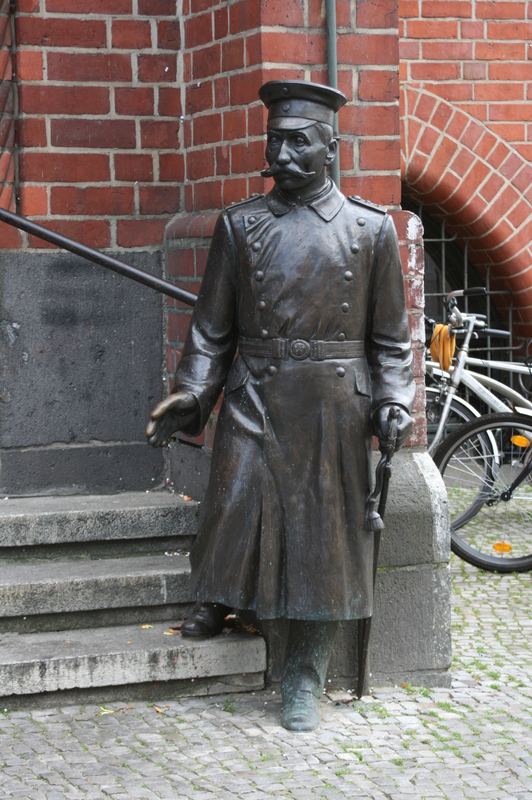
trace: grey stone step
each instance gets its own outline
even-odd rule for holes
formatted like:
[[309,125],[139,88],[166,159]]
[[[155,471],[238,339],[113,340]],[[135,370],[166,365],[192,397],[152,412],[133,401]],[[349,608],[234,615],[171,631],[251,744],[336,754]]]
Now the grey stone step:
[[196,530],[199,505],[196,501],[186,501],[177,495],[162,491],[158,492],[130,492],[111,495],[90,495],[8,498],[0,499],[0,547],[14,547],[79,542],[101,541],[156,537],[170,537],[193,534]]
[[65,690],[129,685],[158,681],[192,680],[221,676],[256,674],[261,684],[266,666],[266,646],[261,637],[243,633],[227,632],[213,639],[201,640],[183,639],[180,634],[164,635],[169,629],[166,624],[155,624],[147,630],[138,625],[59,632],[16,635],[6,634],[0,637],[0,696],[24,695]]
[[191,602],[189,582],[189,562],[186,556],[163,556],[109,559],[36,562],[24,564],[6,562],[0,565],[0,615],[4,617],[57,613],[128,607],[153,606]]

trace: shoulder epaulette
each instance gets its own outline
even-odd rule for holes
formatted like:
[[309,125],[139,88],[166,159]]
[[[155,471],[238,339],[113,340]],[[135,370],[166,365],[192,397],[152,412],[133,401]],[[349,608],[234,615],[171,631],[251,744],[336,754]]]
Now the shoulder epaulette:
[[371,209],[380,213],[385,214],[387,213],[387,207],[382,205],[377,204],[362,198],[359,196],[348,196],[349,200],[354,203]]
[[231,204],[227,206],[227,210],[231,210],[251,203],[256,201],[264,197],[264,194],[256,193],[245,199]]

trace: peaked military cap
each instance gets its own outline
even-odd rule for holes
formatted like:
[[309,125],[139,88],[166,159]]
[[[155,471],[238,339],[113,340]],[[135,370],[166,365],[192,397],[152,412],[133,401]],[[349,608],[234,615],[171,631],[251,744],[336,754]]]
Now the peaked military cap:
[[265,83],[259,90],[259,96],[269,111],[268,120],[268,126],[280,129],[301,129],[319,122],[326,123],[333,126],[335,112],[348,101],[346,96],[340,91],[331,87],[316,83],[298,80],[283,81],[279,79]]

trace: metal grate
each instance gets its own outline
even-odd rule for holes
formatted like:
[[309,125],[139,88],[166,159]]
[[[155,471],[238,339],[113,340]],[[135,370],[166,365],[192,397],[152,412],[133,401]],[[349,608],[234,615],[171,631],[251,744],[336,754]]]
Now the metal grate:
[[[443,301],[447,293],[453,290],[478,286],[486,286],[487,292],[486,296],[464,298],[460,299],[460,308],[473,313],[486,314],[488,327],[510,331],[510,337],[483,337],[472,343],[470,351],[475,357],[500,360],[520,360],[527,355],[523,350],[523,345],[515,343],[511,333],[514,319],[514,309],[511,292],[507,290],[495,290],[490,287],[490,269],[480,271],[471,261],[468,255],[468,243],[460,241],[447,230],[444,220],[434,217],[417,201],[404,196],[402,207],[418,215],[423,223],[425,255],[425,315],[437,321],[443,321],[445,313]],[[488,374],[513,386],[517,382],[511,374],[488,370]]]

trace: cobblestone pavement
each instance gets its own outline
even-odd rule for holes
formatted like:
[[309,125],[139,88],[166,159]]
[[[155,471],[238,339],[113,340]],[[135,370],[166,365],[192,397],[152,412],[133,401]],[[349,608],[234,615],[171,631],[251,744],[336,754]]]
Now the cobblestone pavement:
[[186,800],[258,800],[271,797],[299,800],[353,798],[408,800],[428,799],[521,800],[532,797],[530,742],[530,640],[528,636],[530,575],[500,575],[483,573],[455,560],[453,564],[453,612],[454,656],[452,688],[431,690],[407,686],[376,691],[374,697],[338,706],[324,699],[321,728],[315,733],[291,734],[278,725],[279,697],[271,692],[174,701],[161,704],[125,703],[0,714],[0,798],[26,798],[30,800],[62,800],[66,798],[93,798]]

